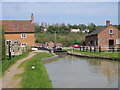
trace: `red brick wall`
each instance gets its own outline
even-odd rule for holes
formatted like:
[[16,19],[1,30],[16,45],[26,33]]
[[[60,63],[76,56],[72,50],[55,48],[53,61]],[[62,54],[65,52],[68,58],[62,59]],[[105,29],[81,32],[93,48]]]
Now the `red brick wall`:
[[5,39],[8,40],[12,40],[13,43],[16,39],[17,40],[22,44],[22,43],[26,43],[28,47],[29,46],[34,46],[35,42],[34,43],[35,39],[34,41],[35,37],[34,39],[34,33],[26,33],[27,37],[25,38],[21,38],[21,33],[18,33],[14,34],[5,34]]
[[[118,38],[120,31],[118,34],[118,29],[111,25],[110,26],[98,34],[98,46],[107,47],[109,47],[109,40],[114,40],[114,46],[118,46],[116,43],[116,39]],[[113,35],[109,34],[109,29],[113,29],[113,34],[111,34]]]

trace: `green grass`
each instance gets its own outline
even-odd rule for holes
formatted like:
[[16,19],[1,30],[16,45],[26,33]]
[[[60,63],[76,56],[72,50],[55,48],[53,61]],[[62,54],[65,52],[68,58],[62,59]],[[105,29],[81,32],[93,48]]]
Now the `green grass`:
[[[57,43],[61,43],[65,45],[66,46],[70,46],[75,44],[73,43],[81,44],[82,44],[82,43],[85,39],[85,35],[87,34],[77,33],[73,33],[63,34],[57,33],[56,36],[56,41]],[[36,43],[40,42],[38,43],[43,43],[53,41],[54,43],[55,38],[55,34],[45,33],[41,33],[37,32],[36,34],[35,32],[35,39]]]
[[[41,60],[41,59],[53,56],[53,54],[47,53],[38,53],[38,54],[27,60],[22,63],[19,67],[19,68],[23,67],[25,70],[26,71],[22,74],[22,78],[23,78],[21,82],[22,88],[52,88],[52,84],[50,79],[49,78],[48,73],[47,75],[46,69],[43,64]],[[33,71],[32,66],[35,66],[36,67]]]
[[11,58],[13,59],[9,60],[7,59],[2,62],[2,73],[1,71],[0,76],[3,76],[6,70],[18,60],[19,60],[28,56],[29,54],[29,52],[25,52],[22,54]]
[[[105,52],[97,53],[91,52],[87,52],[83,51],[85,52],[75,49],[74,52],[80,53],[85,55],[94,56],[102,56],[107,57],[120,59],[120,56],[118,52],[113,52],[115,53],[111,52]],[[68,51],[72,51],[72,49],[67,49]]]

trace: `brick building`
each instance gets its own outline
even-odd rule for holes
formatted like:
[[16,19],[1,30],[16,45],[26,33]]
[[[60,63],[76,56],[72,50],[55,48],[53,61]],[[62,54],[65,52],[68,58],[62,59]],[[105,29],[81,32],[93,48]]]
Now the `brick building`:
[[35,45],[34,30],[34,17],[32,13],[31,16],[31,20],[4,20],[0,21],[0,26],[1,24],[5,33],[6,47],[6,54],[8,54],[8,42],[11,42],[11,52],[12,52],[16,53],[13,55],[18,55],[22,53],[22,52],[27,50],[31,48],[30,47]]
[[110,25],[110,21],[106,21],[106,26],[99,28],[95,30],[89,34],[85,37],[85,43],[88,47],[89,45],[93,46],[97,46],[100,47],[98,46],[105,47],[112,47],[110,46],[120,47],[120,30],[117,29],[119,28],[114,27],[111,23]]
[[12,41],[10,42],[14,45],[17,44],[21,46],[34,46],[35,42],[34,44],[34,38],[35,40],[34,35],[34,17],[32,13],[31,16],[31,20],[2,20],[2,22],[1,23],[3,28],[5,32],[6,45],[8,41]]

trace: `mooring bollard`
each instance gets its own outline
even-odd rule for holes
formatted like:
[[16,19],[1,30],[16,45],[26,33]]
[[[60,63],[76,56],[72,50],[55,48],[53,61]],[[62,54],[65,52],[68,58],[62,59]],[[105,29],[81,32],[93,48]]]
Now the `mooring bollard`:
[[90,47],[90,53],[92,50],[91,45]]
[[74,52],[74,46],[72,49],[72,52]]
[[80,47],[80,52],[81,50],[81,45]]
[[85,46],[83,46],[83,51],[85,51]]
[[96,51],[96,47],[94,45],[94,54]]
[[114,52],[114,48],[115,49],[113,45],[112,49],[113,49],[112,51]]
[[86,45],[86,53],[88,51],[88,47]]

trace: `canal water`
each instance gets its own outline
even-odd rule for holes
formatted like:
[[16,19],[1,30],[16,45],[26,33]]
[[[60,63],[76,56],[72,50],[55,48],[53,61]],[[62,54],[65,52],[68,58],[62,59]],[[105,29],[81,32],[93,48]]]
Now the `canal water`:
[[44,61],[44,64],[46,68],[50,78],[52,81],[53,88],[118,88],[118,66],[119,62],[117,61],[106,60],[100,59],[80,58],[82,57],[71,56],[66,54],[59,54],[59,58],[57,59],[50,60],[48,61]]

